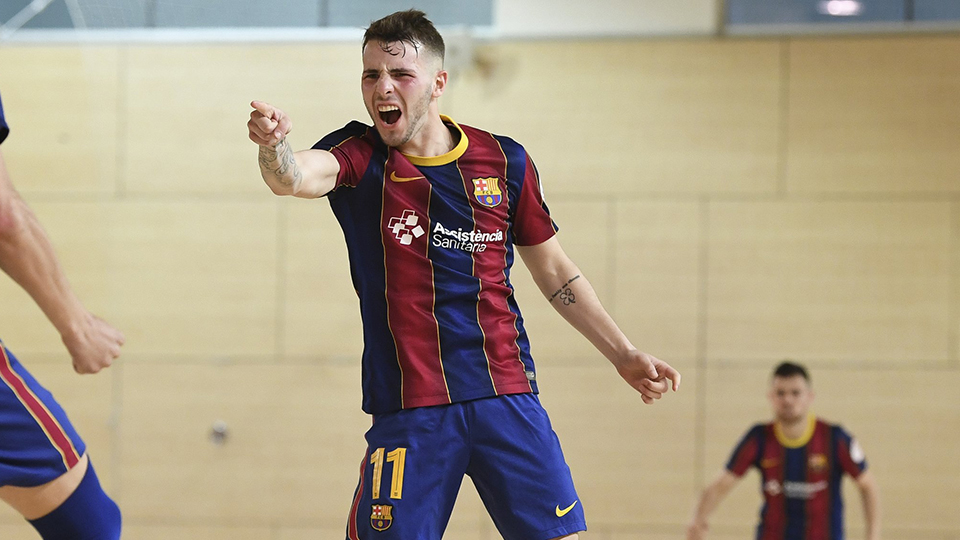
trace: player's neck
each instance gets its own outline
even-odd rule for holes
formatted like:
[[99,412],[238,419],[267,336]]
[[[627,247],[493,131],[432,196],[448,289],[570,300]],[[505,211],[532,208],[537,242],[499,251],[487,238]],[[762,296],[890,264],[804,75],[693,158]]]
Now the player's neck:
[[439,114],[431,114],[417,134],[411,140],[397,148],[402,154],[420,157],[435,157],[444,155],[454,149],[458,141],[452,132],[442,120]]
[[780,431],[783,435],[789,439],[794,440],[799,439],[804,436],[808,428],[810,421],[810,416],[808,414],[796,419],[785,420],[777,418],[776,422]]

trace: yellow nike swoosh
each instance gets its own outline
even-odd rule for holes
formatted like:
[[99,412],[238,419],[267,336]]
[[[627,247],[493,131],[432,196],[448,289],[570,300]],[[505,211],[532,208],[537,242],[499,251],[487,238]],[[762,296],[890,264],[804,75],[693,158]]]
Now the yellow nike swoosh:
[[560,509],[559,505],[557,505],[556,510],[556,516],[558,517],[562,517],[571,511],[576,505],[578,501],[574,501],[572,504],[564,509]]
[[417,180],[426,178],[424,176],[410,177],[398,177],[394,171],[392,171],[390,177],[391,180],[395,182],[408,182]]

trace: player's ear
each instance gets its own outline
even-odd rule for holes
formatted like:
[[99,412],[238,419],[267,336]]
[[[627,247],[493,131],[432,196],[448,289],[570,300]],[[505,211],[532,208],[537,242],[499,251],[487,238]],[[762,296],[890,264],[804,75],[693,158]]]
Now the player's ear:
[[443,93],[445,89],[448,79],[448,72],[440,68],[435,77],[434,84],[434,90],[432,94],[433,98],[439,98]]

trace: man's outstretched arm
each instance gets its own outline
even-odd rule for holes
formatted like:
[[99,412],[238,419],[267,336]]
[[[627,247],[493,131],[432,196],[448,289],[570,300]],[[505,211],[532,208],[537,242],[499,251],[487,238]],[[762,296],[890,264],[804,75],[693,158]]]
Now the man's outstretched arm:
[[95,373],[108,366],[119,356],[124,337],[121,332],[88,311],[75,296],[61,268],[48,237],[36,217],[14,188],[0,152],[0,268],[25,289],[58,331],[72,358],[74,369],[79,373]]
[[866,526],[866,540],[880,540],[880,511],[879,492],[872,474],[867,469],[857,477],[855,481],[860,492],[863,506],[864,515],[864,519]]
[[327,194],[335,187],[340,164],[330,152],[312,149],[294,152],[285,138],[292,128],[292,122],[284,112],[269,104],[253,100],[248,129],[248,137],[259,146],[258,160],[262,177],[273,192],[278,195],[290,195],[303,198],[316,198]]
[[708,527],[708,518],[737,482],[741,478],[725,469],[711,484],[704,489],[694,511],[694,515],[687,529],[687,540],[705,540]]
[[561,316],[583,335],[615,366],[622,378],[632,387],[642,394],[643,401],[649,404],[658,399],[671,387],[675,391],[679,390],[681,375],[664,361],[636,349],[603,307],[593,288],[573,261],[567,256],[555,236],[540,244],[532,246],[517,246],[517,250],[541,291]]

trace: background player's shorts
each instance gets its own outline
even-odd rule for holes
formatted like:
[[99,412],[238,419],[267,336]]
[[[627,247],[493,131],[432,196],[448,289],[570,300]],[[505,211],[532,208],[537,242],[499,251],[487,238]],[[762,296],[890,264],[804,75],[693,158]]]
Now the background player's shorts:
[[368,449],[361,466],[361,479],[353,501],[347,527],[347,538],[351,540],[439,540],[449,520],[464,474],[469,474],[504,540],[550,540],[586,529],[582,505],[575,490],[570,471],[563,458],[558,439],[536,394],[517,394],[433,407],[414,408],[376,416],[373,425],[366,435]]
[[0,342],[0,486],[9,485],[27,487],[40,485],[56,479],[77,464],[85,449],[84,444],[73,428],[62,409],[49,392],[41,386],[20,364],[14,356]]

